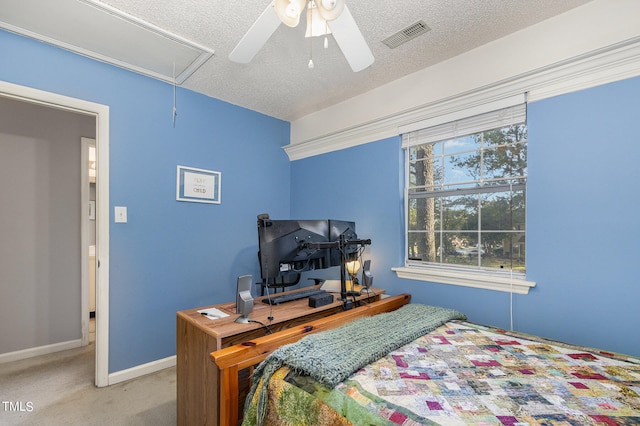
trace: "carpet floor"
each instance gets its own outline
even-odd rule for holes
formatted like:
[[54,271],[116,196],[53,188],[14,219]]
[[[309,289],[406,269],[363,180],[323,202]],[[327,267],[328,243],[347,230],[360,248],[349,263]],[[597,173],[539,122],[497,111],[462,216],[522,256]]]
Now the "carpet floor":
[[0,364],[0,425],[150,425],[159,426],[176,424],[176,371],[174,367],[104,388],[98,388],[94,386],[95,362],[94,342],[88,346],[18,361]]

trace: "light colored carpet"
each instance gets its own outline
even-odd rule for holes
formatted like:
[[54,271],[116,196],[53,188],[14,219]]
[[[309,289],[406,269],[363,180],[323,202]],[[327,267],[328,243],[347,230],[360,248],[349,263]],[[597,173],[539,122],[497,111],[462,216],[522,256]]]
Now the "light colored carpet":
[[[176,371],[174,367],[129,381],[103,388],[96,388],[94,384],[94,365],[95,361],[94,344],[88,346],[29,359],[0,364],[0,425],[7,425],[155,425],[176,425]],[[24,411],[15,410],[19,403]],[[13,410],[9,403],[13,403]]]

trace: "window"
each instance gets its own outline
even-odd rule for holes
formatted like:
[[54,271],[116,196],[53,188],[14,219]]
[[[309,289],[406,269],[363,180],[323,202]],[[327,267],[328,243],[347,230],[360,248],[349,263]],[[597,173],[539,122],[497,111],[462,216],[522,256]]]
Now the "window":
[[527,150],[526,110],[524,104],[404,134],[403,141],[407,156],[406,227],[406,266],[422,266],[483,274],[517,276],[523,279],[526,269],[525,258]]

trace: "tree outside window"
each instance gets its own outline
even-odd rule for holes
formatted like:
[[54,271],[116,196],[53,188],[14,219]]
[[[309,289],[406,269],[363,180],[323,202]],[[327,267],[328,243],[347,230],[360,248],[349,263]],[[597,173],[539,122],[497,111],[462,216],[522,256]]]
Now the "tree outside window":
[[525,219],[527,162],[527,124],[521,123],[446,140],[417,145],[409,147],[409,172],[407,253],[409,262],[448,265],[465,268],[507,270],[525,273],[526,242],[525,237],[526,223]]

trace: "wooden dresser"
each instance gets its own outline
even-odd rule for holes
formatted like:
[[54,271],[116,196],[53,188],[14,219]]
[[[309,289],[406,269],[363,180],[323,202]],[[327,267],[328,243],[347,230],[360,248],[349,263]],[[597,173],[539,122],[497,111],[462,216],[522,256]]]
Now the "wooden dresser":
[[[234,321],[239,315],[235,313],[235,302],[211,306],[207,306],[177,312],[177,425],[219,425],[219,370],[210,357],[211,352],[253,339],[267,334],[266,329],[258,323],[240,324]],[[334,294],[334,303],[316,308],[308,307],[308,298],[272,306],[261,302],[263,297],[257,297],[254,301],[254,311],[248,317],[265,324],[274,332],[338,313],[343,311],[342,303],[339,299],[339,294]],[[197,311],[214,307],[230,316],[213,320],[203,316]],[[357,296],[356,300],[377,301],[385,290],[372,288],[370,293]],[[243,379],[248,382],[248,373]],[[295,290],[277,295],[295,292]],[[271,322],[268,317],[274,317]]]

